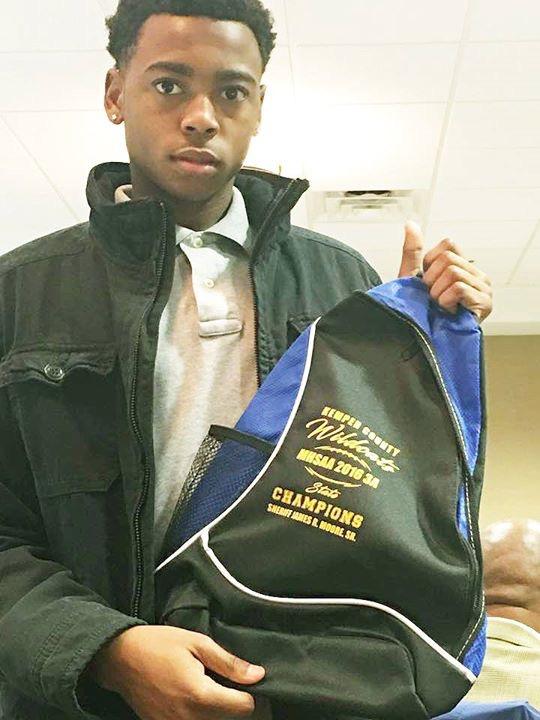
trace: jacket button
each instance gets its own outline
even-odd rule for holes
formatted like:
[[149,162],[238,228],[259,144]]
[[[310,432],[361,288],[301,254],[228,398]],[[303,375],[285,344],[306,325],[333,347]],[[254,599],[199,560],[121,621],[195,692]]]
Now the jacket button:
[[44,372],[46,376],[50,379],[55,381],[59,381],[63,379],[65,375],[64,371],[61,367],[52,365],[48,363],[44,368]]

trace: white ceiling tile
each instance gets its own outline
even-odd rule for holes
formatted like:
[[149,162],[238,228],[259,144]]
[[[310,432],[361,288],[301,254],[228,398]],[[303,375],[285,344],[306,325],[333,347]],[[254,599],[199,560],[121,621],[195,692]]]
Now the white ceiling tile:
[[294,132],[295,100],[288,48],[277,46],[262,80],[267,88],[262,111],[262,119],[259,133],[252,141],[245,164],[257,167],[290,176],[303,174],[301,155],[298,151],[298,142]]
[[312,230],[337,239],[361,252],[368,249],[389,253],[395,260],[399,266],[399,260],[404,239],[404,223],[399,222],[391,223],[346,222],[316,221],[312,226]]
[[298,125],[302,132],[298,132],[298,140],[302,147],[307,175],[313,190],[353,190],[422,189],[430,187],[434,165],[445,109],[445,104],[416,104],[410,105],[306,106],[302,107]]
[[0,112],[64,110],[68,111],[97,109],[103,106],[104,85],[106,72],[112,65],[111,59],[105,51],[91,51],[93,52],[7,54],[2,56],[2,62],[0,66],[0,83],[3,89],[0,99]]
[[[475,249],[474,256],[476,266],[482,271],[487,273],[493,283],[497,285],[503,285],[508,281],[522,251],[503,249],[495,253],[485,248]],[[366,246],[364,251],[360,247],[355,248],[360,251],[378,272],[384,282],[397,277],[401,260],[401,250],[399,246],[392,251],[385,249],[378,249]]]
[[277,118],[274,122],[267,121],[265,128],[259,135],[253,138],[244,165],[259,168],[292,178],[306,178],[306,173],[303,160],[293,136],[289,134],[290,128],[282,121]]
[[530,240],[537,224],[535,219],[527,221],[497,221],[453,222],[449,221],[443,222],[431,222],[426,233],[426,243],[433,246],[448,237],[455,241],[466,254],[469,248],[484,248],[493,250],[502,248],[513,249],[523,249]]
[[467,247],[468,254],[475,262],[477,268],[488,275],[494,285],[505,285],[509,280],[523,250],[517,249],[499,248],[495,253],[491,248],[481,247]]
[[511,280],[511,286],[540,286],[540,247],[531,248],[525,254]]
[[289,103],[293,102],[294,96],[294,92],[293,79],[290,62],[289,51],[287,47],[276,47],[271,57],[263,78],[263,83],[267,88],[263,105],[263,115],[269,111],[273,115],[278,109],[284,115]]
[[24,243],[63,227],[75,224],[77,220],[40,169],[14,136],[0,117],[0,146],[2,157],[0,168],[0,186],[2,190],[0,201],[0,224],[2,231],[0,242],[0,255]]
[[540,40],[540,3],[536,0],[512,0],[512,2],[488,0],[476,0],[472,5],[472,9],[470,21],[470,32],[469,39],[477,41],[510,40],[520,41],[527,40]]
[[294,207],[291,212],[291,224],[301,227],[308,228],[310,227],[310,221],[306,195],[306,192],[300,199]]
[[289,43],[289,37],[286,18],[285,0],[264,0],[264,5],[272,13],[274,20],[273,32],[277,32],[276,45],[285,45]]
[[[397,277],[400,265],[403,240],[403,229],[399,224],[391,225],[380,231],[380,242],[377,247],[377,234],[367,223],[365,230],[360,224],[356,238],[351,232],[340,232],[338,227],[331,233],[325,232],[321,224],[313,228],[341,240],[362,253],[379,273],[384,282]],[[470,256],[481,271],[487,273],[494,284],[503,285],[509,280],[522,251],[518,249],[500,248],[495,254],[490,248],[482,247],[467,246],[467,250],[471,251]],[[425,248],[426,252],[442,238],[429,241],[426,236]]]
[[540,287],[519,287],[507,286],[502,288],[498,287],[494,288],[494,308],[492,313],[482,326],[484,331],[488,334],[502,334],[506,335],[517,334],[540,334]]
[[[281,147],[278,152],[276,140],[272,135],[267,124],[267,131],[264,135],[262,132],[252,140],[248,153],[243,164],[244,166],[253,167],[290,177],[293,175],[302,175],[302,172],[291,172],[289,168],[292,166],[291,158],[287,158],[285,154],[285,147]],[[276,125],[276,129],[280,132],[284,129]]]
[[107,16],[115,14],[117,9],[119,0],[98,0],[98,2],[105,12]]
[[441,162],[438,183],[439,188],[502,188],[506,187],[521,188],[535,188],[540,187],[540,148],[526,149],[453,149],[445,148]]
[[[428,102],[447,102],[457,51],[457,44],[432,44],[412,45],[363,46],[315,46],[292,48],[293,64],[300,101],[334,104]],[[345,74],[342,68],[349,68]]]
[[25,2],[13,3],[3,2],[0,11],[0,47],[3,53],[19,51],[24,52],[97,50],[105,47],[106,31],[102,14],[95,0],[36,0],[25,0]]
[[401,255],[396,255],[387,251],[369,248],[364,251],[360,251],[369,264],[376,270],[383,282],[387,282],[397,278],[399,270]]
[[336,45],[353,44],[427,42],[450,42],[460,40],[467,6],[467,0],[417,0],[413,2],[407,0],[341,0],[330,4],[327,0],[286,0],[291,44],[325,44]]
[[123,126],[114,126],[107,120],[104,112],[94,112],[55,113],[16,113],[7,117],[10,126],[60,192],[78,219],[82,222],[88,218],[89,209],[86,200],[85,191],[88,172],[94,165],[109,161],[128,161],[124,140]]
[[512,220],[535,220],[540,218],[540,188],[524,189],[509,188],[505,189],[441,189],[437,188],[433,197],[430,216],[433,221]]
[[531,241],[531,247],[538,248],[540,248],[540,219],[533,235],[533,237]]
[[452,110],[451,120],[445,142],[448,147],[455,148],[517,148],[540,147],[540,101],[524,102],[514,102],[464,103],[455,103]]
[[519,43],[472,43],[465,47],[455,96],[458,101],[501,100],[540,100],[540,43],[527,42]]
[[405,234],[404,227],[404,222],[381,222],[375,223],[361,222],[337,222],[317,221],[310,226],[315,231],[339,240],[362,254],[377,271],[384,282],[396,278],[399,271]]

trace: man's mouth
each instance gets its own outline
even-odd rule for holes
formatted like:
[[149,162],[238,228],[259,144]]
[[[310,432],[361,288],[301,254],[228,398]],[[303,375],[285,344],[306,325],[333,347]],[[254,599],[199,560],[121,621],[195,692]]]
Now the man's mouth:
[[194,175],[214,175],[217,171],[217,164],[196,162],[181,158],[173,158],[174,162],[186,173]]
[[193,148],[188,148],[172,156],[172,158],[180,167],[184,171],[193,175],[211,175],[217,172],[218,159],[212,152]]

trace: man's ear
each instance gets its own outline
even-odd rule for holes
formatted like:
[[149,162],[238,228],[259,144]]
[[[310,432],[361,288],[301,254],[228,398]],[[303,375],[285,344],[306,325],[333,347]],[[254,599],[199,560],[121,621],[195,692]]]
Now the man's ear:
[[114,123],[123,117],[123,80],[121,72],[118,68],[114,67],[108,70],[105,81],[105,87],[104,106],[108,116]]

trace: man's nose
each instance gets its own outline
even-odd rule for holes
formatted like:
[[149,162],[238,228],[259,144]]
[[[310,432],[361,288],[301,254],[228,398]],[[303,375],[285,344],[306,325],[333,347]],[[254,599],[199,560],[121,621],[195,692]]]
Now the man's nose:
[[213,104],[207,96],[198,96],[193,98],[189,104],[184,108],[183,117],[181,123],[182,129],[186,134],[191,135],[199,134],[206,137],[212,137],[218,132],[219,128]]

